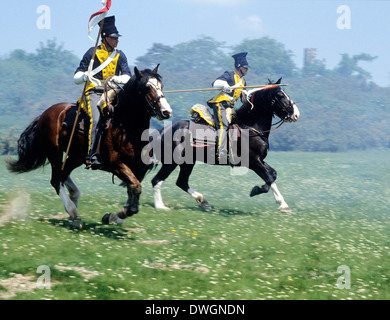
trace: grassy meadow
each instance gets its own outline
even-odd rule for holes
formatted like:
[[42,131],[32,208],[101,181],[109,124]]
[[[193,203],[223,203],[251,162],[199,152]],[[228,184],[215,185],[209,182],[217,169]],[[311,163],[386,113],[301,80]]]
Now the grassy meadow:
[[[175,186],[178,171],[173,172],[162,188],[165,203],[171,211],[157,211],[153,206],[153,196],[150,181],[157,171],[150,173],[144,180],[139,213],[129,219],[122,225],[102,225],[100,221],[104,213],[115,211],[126,201],[126,191],[109,173],[88,171],[80,168],[71,175],[82,192],[79,209],[85,224],[83,231],[70,230],[62,203],[50,184],[50,167],[21,175],[10,174],[5,168],[4,157],[0,159],[0,299],[87,299],[188,300],[219,299],[247,300],[270,299],[302,299],[339,300],[390,299],[390,212],[390,149],[363,152],[331,153],[271,152],[266,161],[278,171],[278,187],[294,213],[288,214],[279,212],[271,192],[251,198],[249,194],[252,187],[263,182],[252,172],[245,175],[231,175],[230,168],[197,165],[192,175],[191,186],[205,196],[213,208],[211,212],[202,211],[191,197]],[[42,274],[36,271],[39,266],[47,266],[50,270],[50,287],[40,288],[37,283]]]

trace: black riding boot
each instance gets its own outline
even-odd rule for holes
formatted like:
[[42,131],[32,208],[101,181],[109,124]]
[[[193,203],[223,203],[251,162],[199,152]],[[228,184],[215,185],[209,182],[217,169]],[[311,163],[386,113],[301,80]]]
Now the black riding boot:
[[100,127],[100,123],[99,123],[96,130],[95,135],[95,136],[91,138],[91,149],[88,156],[87,155],[86,164],[86,169],[92,168],[92,170],[97,170],[102,168],[101,159],[99,152],[100,146],[101,131]]

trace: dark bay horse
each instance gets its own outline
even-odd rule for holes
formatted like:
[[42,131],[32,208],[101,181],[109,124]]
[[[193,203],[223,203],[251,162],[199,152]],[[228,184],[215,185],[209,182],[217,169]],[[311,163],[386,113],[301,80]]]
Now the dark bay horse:
[[[117,222],[138,212],[138,205],[141,192],[141,182],[145,175],[149,166],[141,161],[141,152],[145,143],[140,139],[144,131],[149,129],[151,116],[155,117],[161,120],[170,118],[172,110],[162,92],[163,88],[157,66],[153,71],[149,69],[141,71],[134,69],[135,74],[124,86],[117,96],[117,103],[112,117],[105,120],[100,146],[100,153],[102,158],[103,170],[110,172],[121,180],[127,187],[128,201],[118,212],[104,215],[102,223]],[[88,138],[82,129],[75,132],[64,167],[62,171],[63,155],[67,148],[74,121],[70,122],[66,120],[71,112],[75,113],[77,105],[66,103],[60,103],[52,106],[45,111],[30,124],[21,135],[18,141],[18,160],[7,159],[7,167],[12,172],[19,173],[28,172],[44,165],[48,159],[52,167],[51,184],[63,202],[69,216],[70,226],[77,228],[82,228],[82,222],[77,208],[80,196],[80,191],[70,177],[71,172],[76,168],[84,164],[88,150]],[[79,118],[84,119],[84,123],[89,123],[89,118],[82,111]],[[68,125],[63,124],[67,121]],[[65,188],[69,191],[68,195]]]
[[[230,160],[239,158],[241,160],[229,165],[243,166],[252,170],[266,182],[262,187],[255,186],[250,193],[251,197],[272,190],[276,201],[279,205],[279,210],[286,212],[291,211],[277,187],[275,181],[278,173],[264,161],[269,148],[268,140],[274,115],[278,116],[283,122],[294,122],[298,121],[300,114],[296,105],[281,88],[280,79],[275,84],[263,89],[257,89],[250,92],[249,101],[236,111],[235,120],[236,125],[230,125],[229,132],[234,131],[234,127],[239,128],[236,141],[236,148],[233,148],[232,140],[230,140]],[[174,123],[160,132],[153,147],[158,146],[159,150],[157,158],[161,161],[162,167],[152,181],[154,192],[155,207],[161,209],[168,209],[163,202],[161,192],[162,184],[179,164],[180,170],[176,185],[189,194],[198,202],[201,207],[207,210],[212,209],[203,195],[189,186],[189,178],[197,160],[211,164],[221,164],[215,161],[215,131],[210,124],[211,117],[205,117],[204,113],[208,113],[207,108],[203,106],[203,116],[206,120],[201,127],[198,123],[195,127],[193,120],[182,120]],[[196,140],[196,130],[201,132],[200,139]],[[208,137],[203,144],[199,142],[203,137]],[[210,132],[214,133],[210,138]],[[204,152],[199,152],[202,148]],[[209,157],[210,153],[214,156]],[[214,140],[214,144],[210,141]]]

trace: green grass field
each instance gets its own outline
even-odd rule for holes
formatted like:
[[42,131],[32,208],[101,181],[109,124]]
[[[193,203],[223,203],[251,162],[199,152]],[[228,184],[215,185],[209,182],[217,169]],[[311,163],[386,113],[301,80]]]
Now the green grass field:
[[[70,230],[62,203],[50,185],[50,167],[23,175],[12,175],[5,170],[4,157],[0,159],[0,299],[151,299],[155,300],[182,299],[322,299],[390,299],[390,216],[388,208],[390,203],[390,149],[366,152],[336,153],[293,153],[270,152],[267,162],[278,171],[278,187],[294,213],[280,213],[271,193],[249,198],[251,187],[261,182],[252,172],[242,176],[231,176],[229,168],[200,165],[195,167],[191,182],[193,188],[203,193],[214,209],[211,213],[200,210],[194,200],[175,186],[176,170],[163,186],[164,202],[173,210],[160,212],[153,208],[153,199],[150,181],[157,171],[150,173],[144,181],[139,214],[127,219],[126,224],[105,226],[99,222],[104,213],[117,210],[126,201],[126,190],[119,186],[118,178],[112,185],[110,174],[77,169],[72,176],[83,193],[79,208],[86,227],[80,231]],[[36,271],[39,266],[47,266],[50,271],[50,288],[40,288],[37,284],[43,274]]]

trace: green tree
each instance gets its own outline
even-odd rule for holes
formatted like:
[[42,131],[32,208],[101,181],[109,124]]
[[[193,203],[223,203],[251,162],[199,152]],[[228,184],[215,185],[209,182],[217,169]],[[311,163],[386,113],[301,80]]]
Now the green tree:
[[349,54],[345,53],[341,55],[341,60],[337,66],[334,71],[338,75],[346,77],[356,76],[360,78],[367,79],[371,79],[371,74],[362,68],[358,65],[359,61],[366,61],[370,62],[377,58],[368,54],[364,53],[352,56],[351,58]]
[[[12,144],[9,138],[9,127],[13,126],[22,128],[29,121],[51,105],[55,103],[64,101],[75,102],[81,93],[82,88],[75,85],[73,81],[73,74],[79,62],[78,58],[70,52],[57,45],[55,40],[50,40],[45,44],[41,44],[35,53],[27,53],[23,50],[18,49],[11,52],[9,56],[0,60],[0,77],[6,81],[4,85],[0,87],[0,135],[7,138],[3,138],[2,143],[3,149],[9,149]],[[20,132],[16,132],[15,136]]]
[[303,77],[326,76],[329,76],[331,72],[328,69],[327,71],[325,63],[326,62],[315,59],[312,63],[308,64],[303,67],[302,72]]
[[144,56],[141,56],[136,59],[136,65],[139,69],[150,68],[154,68],[158,63],[163,64],[168,64],[168,62],[173,51],[173,48],[169,46],[159,43],[153,43],[152,47],[150,48]]
[[243,51],[248,51],[248,60],[250,67],[250,73],[256,74],[260,79],[268,79],[266,78],[274,79],[278,77],[291,77],[297,75],[297,68],[292,59],[293,55],[291,51],[286,49],[284,45],[268,37],[262,37],[264,38],[249,40],[245,40],[240,44],[233,47],[232,53]]
[[224,44],[216,41],[210,37],[203,36],[198,39],[178,44],[172,47],[157,43],[154,43],[153,45],[144,56],[138,57],[136,60],[136,65],[139,66],[151,68],[160,63],[165,72],[183,73],[190,76],[205,73],[211,73],[217,70],[221,71],[222,69],[221,65],[226,64],[226,55],[223,50]]

